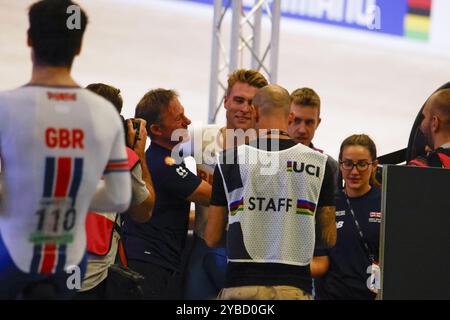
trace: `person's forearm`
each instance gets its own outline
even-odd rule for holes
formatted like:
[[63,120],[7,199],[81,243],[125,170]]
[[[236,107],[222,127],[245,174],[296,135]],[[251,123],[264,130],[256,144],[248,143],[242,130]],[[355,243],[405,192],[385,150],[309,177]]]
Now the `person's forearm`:
[[153,207],[154,203],[152,199],[149,195],[143,202],[138,205],[131,207],[127,212],[134,221],[138,223],[145,223],[149,221],[151,219],[152,215]]
[[210,247],[215,247],[224,246],[225,239],[224,235],[225,231],[225,220],[224,216],[226,215],[226,207],[220,206],[215,206],[213,205],[208,208],[208,216],[207,223],[204,235],[206,244]]
[[321,249],[325,249],[333,247],[335,245],[337,236],[335,217],[335,207],[319,207],[316,217],[316,248]]
[[149,202],[150,208],[148,210],[153,211],[155,200],[155,194],[152,180],[151,175],[148,168],[145,157],[145,153],[142,155],[138,155],[140,159],[141,163],[142,173],[142,180],[145,182],[147,190],[149,191]]
[[148,191],[148,195],[146,199],[139,204],[131,207],[128,211],[128,213],[135,222],[139,223],[143,223],[147,222],[151,219],[154,207],[155,201],[155,195],[151,177],[145,159],[145,153],[137,154],[140,159],[141,177],[140,175],[140,179],[145,182],[145,187]]
[[206,207],[209,206],[212,190],[212,188],[210,184],[203,180],[202,180],[200,184],[194,192],[189,196],[185,199],[187,200]]

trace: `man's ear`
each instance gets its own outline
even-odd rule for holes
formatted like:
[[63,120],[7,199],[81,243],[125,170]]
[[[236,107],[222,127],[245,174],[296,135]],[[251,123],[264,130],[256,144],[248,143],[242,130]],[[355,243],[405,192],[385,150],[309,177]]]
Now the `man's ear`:
[[28,47],[32,47],[32,42],[29,32],[30,32],[28,29],[27,36],[27,45]]
[[257,122],[258,124],[259,118],[259,108],[252,104],[251,107],[252,112],[252,116],[256,124]]
[[319,116],[316,128],[320,125],[321,121],[321,119]]
[[295,114],[292,110],[289,114],[288,119],[288,125],[291,125],[294,120],[295,116]]
[[157,136],[161,136],[162,134],[161,128],[156,124],[152,124],[149,129],[152,134],[152,135]]
[[227,111],[228,110],[227,105],[228,100],[229,98],[228,94],[225,94],[224,97],[224,107]]
[[432,116],[430,126],[432,132],[436,132],[439,131],[440,127],[440,119],[437,115],[433,115],[435,116]]
[[83,44],[83,40],[82,42],[81,40],[79,48],[76,50],[75,55],[76,56],[80,55],[82,48]]

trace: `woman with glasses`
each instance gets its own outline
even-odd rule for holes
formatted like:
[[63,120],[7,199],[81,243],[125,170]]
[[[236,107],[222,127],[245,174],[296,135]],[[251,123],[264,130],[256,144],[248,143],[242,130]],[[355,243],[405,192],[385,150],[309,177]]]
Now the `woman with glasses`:
[[375,173],[377,165],[376,146],[369,136],[363,134],[359,135],[353,135],[344,140],[340,148],[339,160],[341,173],[344,181],[344,188],[336,193],[336,211],[337,241],[335,247],[327,250],[316,250],[315,255],[329,260],[329,268],[326,274],[321,278],[315,279],[315,297],[320,300],[327,299],[372,299],[376,297],[373,272],[377,272],[379,241],[379,233],[381,217],[380,209],[381,203],[381,189],[375,179]]

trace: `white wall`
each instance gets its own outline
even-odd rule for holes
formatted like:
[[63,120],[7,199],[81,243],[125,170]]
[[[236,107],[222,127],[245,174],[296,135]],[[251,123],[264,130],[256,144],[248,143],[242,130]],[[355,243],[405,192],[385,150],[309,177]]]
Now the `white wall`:
[[433,47],[438,51],[450,56],[450,37],[449,33],[450,29],[450,1],[446,0],[433,0],[433,3],[431,15],[432,17],[430,34],[431,34],[430,42]]

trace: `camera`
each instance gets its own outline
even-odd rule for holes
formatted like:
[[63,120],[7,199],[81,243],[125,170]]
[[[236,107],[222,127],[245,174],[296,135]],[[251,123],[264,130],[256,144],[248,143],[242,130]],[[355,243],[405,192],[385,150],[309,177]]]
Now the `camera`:
[[123,124],[125,135],[125,141],[128,147],[132,149],[134,149],[134,147],[136,144],[136,143],[138,140],[140,132],[140,122],[133,120],[135,119],[130,119],[132,122],[133,128],[135,131],[134,141],[132,145],[129,145],[128,140],[128,129],[127,120],[123,119]]

